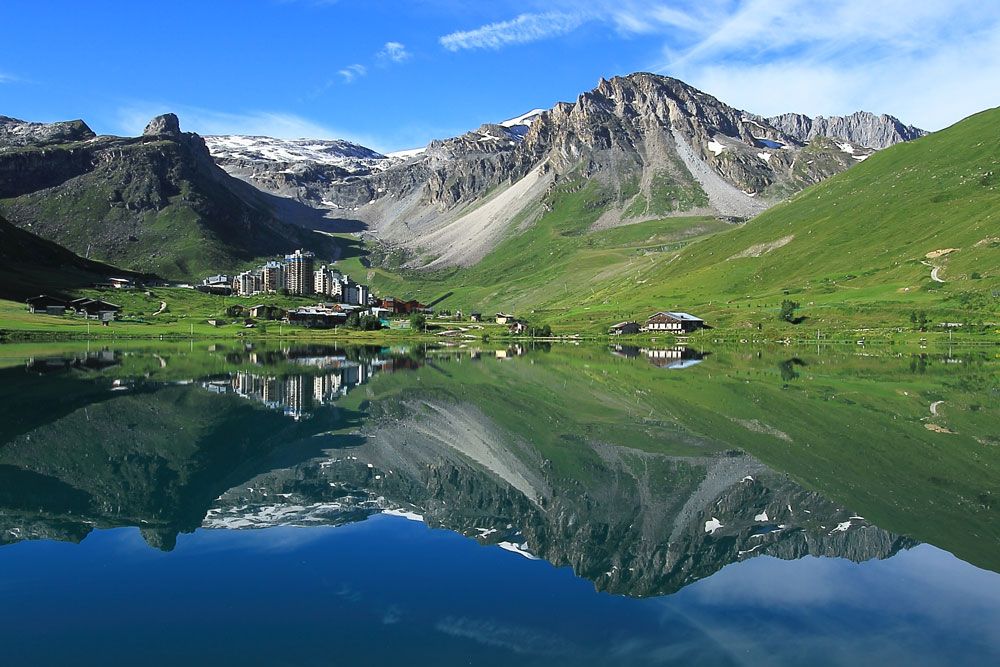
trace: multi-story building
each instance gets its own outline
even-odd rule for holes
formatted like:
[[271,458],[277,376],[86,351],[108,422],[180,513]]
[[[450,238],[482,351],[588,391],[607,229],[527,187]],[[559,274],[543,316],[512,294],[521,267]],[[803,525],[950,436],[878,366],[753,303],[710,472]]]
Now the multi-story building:
[[336,270],[325,265],[314,271],[314,291],[318,294],[333,297],[339,301],[343,290],[342,275]]
[[289,293],[300,295],[311,294],[314,290],[314,269],[315,255],[311,252],[300,249],[291,254],[285,256],[285,263],[287,287]]
[[263,290],[266,292],[274,293],[287,288],[286,267],[284,263],[276,261],[269,261],[262,267],[262,274]]
[[246,271],[239,274],[233,278],[232,287],[234,293],[238,295],[252,295],[261,292],[263,288],[262,274],[258,269],[253,271]]

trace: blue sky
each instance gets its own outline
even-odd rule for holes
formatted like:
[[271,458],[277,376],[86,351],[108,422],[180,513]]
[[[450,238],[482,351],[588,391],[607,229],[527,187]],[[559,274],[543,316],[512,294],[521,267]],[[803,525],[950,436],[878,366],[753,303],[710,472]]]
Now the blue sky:
[[627,0],[482,2],[449,0],[175,0],[169,3],[4,0],[4,36],[0,44],[0,114],[41,122],[81,117],[100,133],[135,134],[151,116],[167,111],[179,113],[183,129],[204,133],[251,133],[287,137],[348,138],[384,151],[414,147],[559,101],[570,101],[605,77],[643,70],[676,76],[737,107],[765,115],[789,111],[830,115],[862,109],[889,113],[928,129],[938,129],[998,102],[1000,86],[1000,2],[976,0],[674,0],[650,3]]

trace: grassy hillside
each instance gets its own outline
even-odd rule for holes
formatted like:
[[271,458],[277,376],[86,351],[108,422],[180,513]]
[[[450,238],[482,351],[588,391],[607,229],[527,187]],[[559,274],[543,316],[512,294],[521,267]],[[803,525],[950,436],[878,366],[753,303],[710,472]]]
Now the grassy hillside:
[[19,229],[0,217],[0,299],[10,299],[18,301],[41,293],[60,294],[80,288],[92,286],[96,282],[105,281],[109,275],[127,277],[136,275],[108,265],[82,258],[56,244]]
[[334,257],[338,252],[331,240],[285,220],[304,214],[293,203],[281,202],[227,175],[213,163],[200,137],[191,134],[166,137],[140,137],[135,139],[107,137],[42,147],[32,146],[7,148],[0,156],[0,211],[11,223],[57,243],[82,256],[170,278],[185,279],[237,269],[256,259],[307,246],[325,257]]
[[379,269],[368,271],[368,279],[382,289],[430,301],[442,297],[440,308],[512,309],[565,328],[597,332],[613,320],[643,316],[659,308],[693,309],[719,324],[756,330],[757,324],[792,332],[791,325],[777,325],[775,316],[783,298],[800,302],[809,325],[823,328],[908,327],[911,311],[926,311],[931,322],[996,323],[1000,318],[1000,224],[1000,138],[996,133],[1000,110],[989,110],[922,139],[883,150],[857,166],[807,190],[738,228],[712,219],[674,218],[603,231],[592,231],[604,194],[594,185],[565,184],[553,194],[551,210],[535,226],[502,244],[478,265],[445,273],[425,274]]

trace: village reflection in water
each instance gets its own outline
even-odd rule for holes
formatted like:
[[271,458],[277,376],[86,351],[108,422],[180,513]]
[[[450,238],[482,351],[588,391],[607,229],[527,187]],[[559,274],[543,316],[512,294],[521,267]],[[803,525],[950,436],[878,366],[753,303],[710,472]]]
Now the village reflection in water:
[[[775,421],[782,411],[760,412],[758,390],[792,407],[806,397],[788,393],[807,365],[797,358],[762,360],[759,355],[725,356],[690,349],[613,345],[609,353],[584,347],[462,345],[422,347],[246,346],[203,349],[108,349],[55,356],[36,355],[0,371],[24,410],[12,412],[0,444],[0,464],[7,487],[2,543],[33,539],[79,540],[96,528],[137,525],[152,546],[171,549],[180,533],[201,529],[339,525],[386,512],[416,518],[487,544],[570,567],[601,589],[637,596],[661,595],[714,573],[726,564],[765,554],[785,559],[824,554],[858,561],[889,557],[918,543],[919,537],[877,527],[856,508],[801,486],[785,472],[763,464],[754,454],[809,438],[838,440],[843,434],[803,432],[797,420]],[[639,407],[609,398],[601,381],[614,376],[640,394]],[[711,360],[714,374],[757,383],[738,404],[728,385],[694,368]],[[893,360],[893,366],[913,374],[956,361],[921,357]],[[693,394],[710,390],[719,402],[713,407],[690,402]],[[818,360],[816,365],[841,364],[849,376],[858,357]],[[727,405],[721,426],[703,416]],[[59,409],[42,410],[46,397],[59,395]],[[842,427],[856,416],[852,405],[844,405]],[[695,375],[658,375],[658,369],[689,370]],[[16,498],[15,490],[30,491],[31,503]],[[575,516],[573,531],[560,524],[565,516]],[[877,419],[890,426],[896,416],[887,412]]]

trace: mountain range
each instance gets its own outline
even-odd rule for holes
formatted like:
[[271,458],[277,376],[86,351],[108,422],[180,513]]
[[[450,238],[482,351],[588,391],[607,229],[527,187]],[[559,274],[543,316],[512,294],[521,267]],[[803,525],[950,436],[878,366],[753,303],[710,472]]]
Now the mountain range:
[[405,268],[436,269],[477,264],[504,240],[517,236],[559,205],[558,194],[588,189],[593,231],[655,219],[703,215],[740,223],[797,192],[861,162],[878,149],[924,134],[892,117],[861,113],[842,118],[810,118],[793,114],[768,119],[736,109],[676,79],[645,73],[604,80],[573,102],[540,109],[414,150],[386,155],[348,141],[292,140],[231,135],[205,137],[183,132],[172,113],[154,119],[139,138],[96,136],[82,120],[42,125],[0,116],[0,213],[19,228],[59,244],[81,256],[171,278],[191,278],[206,272],[234,270],[254,259],[306,246],[333,260],[341,251],[325,232],[358,232]]

